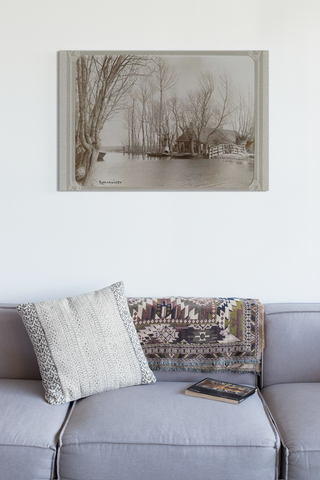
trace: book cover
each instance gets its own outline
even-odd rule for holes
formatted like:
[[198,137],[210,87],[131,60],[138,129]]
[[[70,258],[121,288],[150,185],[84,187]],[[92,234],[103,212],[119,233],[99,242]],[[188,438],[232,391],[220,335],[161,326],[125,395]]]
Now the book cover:
[[237,404],[243,401],[250,396],[255,393],[256,387],[247,386],[235,384],[227,382],[220,381],[209,378],[206,378],[189,387],[185,390],[185,394],[190,396],[194,396],[202,398],[207,398],[219,401],[230,403]]

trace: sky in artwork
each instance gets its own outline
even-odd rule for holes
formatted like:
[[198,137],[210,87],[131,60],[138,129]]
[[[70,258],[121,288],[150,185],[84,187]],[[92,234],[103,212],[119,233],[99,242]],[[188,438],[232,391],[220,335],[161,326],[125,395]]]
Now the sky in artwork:
[[[173,55],[160,55],[176,72],[178,79],[174,87],[167,91],[165,95],[169,98],[172,94],[176,93],[179,98],[185,97],[188,92],[197,88],[198,78],[202,73],[210,72],[218,81],[219,75],[228,74],[233,86],[235,92],[242,91],[244,94],[249,93],[253,99],[254,95],[254,62],[250,56],[246,55],[187,55],[175,54]],[[124,123],[123,114],[120,112],[117,116],[113,118],[105,124],[101,136],[102,146],[121,146],[126,136],[126,131]],[[231,128],[231,126],[226,124],[224,128]]]

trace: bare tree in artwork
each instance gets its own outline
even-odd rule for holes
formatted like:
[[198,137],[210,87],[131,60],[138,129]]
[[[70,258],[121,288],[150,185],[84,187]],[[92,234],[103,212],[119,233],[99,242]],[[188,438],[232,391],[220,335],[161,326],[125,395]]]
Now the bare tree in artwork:
[[154,61],[156,66],[154,74],[155,80],[153,84],[159,92],[159,100],[158,123],[158,139],[159,143],[158,148],[160,152],[162,149],[162,128],[164,108],[163,106],[164,100],[164,96],[165,92],[173,87],[176,83],[178,79],[176,72],[170,68],[170,66],[160,57],[154,57]]
[[76,152],[75,169],[77,182],[83,184],[93,163],[97,160],[101,144],[100,134],[107,120],[109,120],[123,108],[127,95],[131,90],[138,77],[147,73],[146,68],[149,62],[149,57],[133,55],[81,55],[76,64],[77,70],[76,84],[77,90],[76,113]]
[[180,130],[183,132],[184,131],[183,112],[183,103],[178,97],[175,93],[173,96],[168,99],[167,104],[167,108],[170,110],[174,125],[174,130],[175,136],[174,134],[175,139],[177,139],[181,133]]
[[220,127],[222,127],[226,119],[231,115],[234,110],[233,101],[234,93],[232,83],[228,73],[224,73],[219,75],[217,91],[217,95],[214,100],[214,106],[210,122],[210,129],[208,129],[207,138],[207,142],[210,136],[214,134]]
[[200,155],[200,144],[201,146],[200,138],[204,129],[209,123],[212,118],[214,112],[213,95],[215,89],[215,85],[212,73],[206,72],[199,77],[199,88],[196,90],[188,93],[187,104],[187,113],[189,113],[190,121],[195,132],[198,143],[198,152]]
[[134,90],[129,95],[127,103],[124,109],[124,113],[125,127],[127,131],[127,144],[129,153],[137,154],[140,152],[139,139],[139,135],[141,127],[140,119],[141,117],[141,109],[139,105],[137,94]]
[[151,95],[151,90],[149,85],[145,83],[139,84],[138,96],[141,106],[139,111],[140,123],[142,139],[142,154],[144,155],[147,150],[147,135],[148,131],[147,110],[147,102]]
[[246,143],[247,147],[253,143],[254,133],[254,109],[253,100],[249,92],[246,94],[240,91],[238,94],[237,99],[234,110],[231,116],[232,120],[233,129],[237,132],[237,143]]

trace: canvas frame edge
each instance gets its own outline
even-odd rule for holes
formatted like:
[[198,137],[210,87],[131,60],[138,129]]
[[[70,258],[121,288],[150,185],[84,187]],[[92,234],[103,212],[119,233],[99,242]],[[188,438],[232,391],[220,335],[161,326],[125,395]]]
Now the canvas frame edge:
[[[58,79],[59,85],[58,116],[59,120],[58,137],[58,191],[168,191],[204,191],[208,192],[235,191],[269,191],[269,50],[235,50],[207,51],[129,51],[107,51],[97,50],[69,51],[58,51]],[[202,188],[196,189],[161,189],[133,188],[83,187],[76,182],[72,159],[75,154],[74,135],[75,131],[73,114],[75,102],[74,94],[75,76],[75,63],[81,54],[123,54],[130,52],[132,54],[145,55],[246,55],[251,57],[254,62],[255,70],[255,125],[256,129],[255,140],[255,156],[253,180],[248,189],[234,188],[230,187],[222,189],[213,188],[209,189]]]

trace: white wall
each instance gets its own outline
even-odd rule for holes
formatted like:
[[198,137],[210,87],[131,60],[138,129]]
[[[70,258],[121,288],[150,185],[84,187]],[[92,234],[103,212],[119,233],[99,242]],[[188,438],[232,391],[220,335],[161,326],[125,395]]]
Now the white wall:
[[[320,296],[320,89],[319,28],[320,2],[316,0],[162,0],[158,2],[147,0],[0,0],[0,43],[1,47],[0,104],[1,167],[0,302],[22,302],[58,298],[97,289],[123,279],[128,296],[157,296],[174,295],[195,296],[238,296],[258,298],[263,302],[320,302]],[[263,49],[270,51],[270,192],[148,192],[58,192],[57,186],[57,51],[82,49],[204,50]]]

